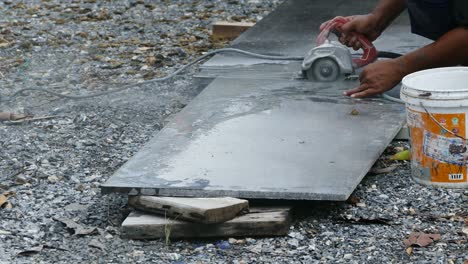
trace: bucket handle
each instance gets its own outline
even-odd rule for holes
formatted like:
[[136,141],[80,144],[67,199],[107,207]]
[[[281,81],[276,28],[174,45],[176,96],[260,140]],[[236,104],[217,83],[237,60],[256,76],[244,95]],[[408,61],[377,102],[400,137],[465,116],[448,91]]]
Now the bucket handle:
[[454,136],[463,139],[466,143],[467,139],[457,134],[452,131],[451,131],[445,127],[434,117],[432,113],[431,114],[423,104],[424,103],[420,102],[420,105],[428,115],[431,119],[434,122],[441,128],[450,134]]

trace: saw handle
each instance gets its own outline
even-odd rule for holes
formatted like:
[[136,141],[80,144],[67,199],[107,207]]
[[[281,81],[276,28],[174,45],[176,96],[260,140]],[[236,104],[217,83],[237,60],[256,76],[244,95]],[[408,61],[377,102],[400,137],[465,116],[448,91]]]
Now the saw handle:
[[[375,47],[372,42],[367,39],[364,35],[357,33],[353,33],[358,39],[361,44],[361,49],[363,50],[363,54],[361,58],[353,58],[353,62],[357,68],[362,67],[376,60],[377,56],[377,51]],[[329,36],[330,32],[335,33],[339,38],[343,32],[341,28],[344,24],[348,23],[351,19],[343,17],[336,17],[326,24],[318,36],[316,40],[316,45],[319,46],[325,43]]]

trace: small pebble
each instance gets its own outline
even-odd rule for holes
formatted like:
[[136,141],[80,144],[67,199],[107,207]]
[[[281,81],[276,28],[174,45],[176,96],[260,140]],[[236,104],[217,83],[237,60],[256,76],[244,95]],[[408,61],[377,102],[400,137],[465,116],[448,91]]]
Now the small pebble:
[[56,176],[50,176],[47,178],[49,183],[55,183],[59,181],[59,178]]

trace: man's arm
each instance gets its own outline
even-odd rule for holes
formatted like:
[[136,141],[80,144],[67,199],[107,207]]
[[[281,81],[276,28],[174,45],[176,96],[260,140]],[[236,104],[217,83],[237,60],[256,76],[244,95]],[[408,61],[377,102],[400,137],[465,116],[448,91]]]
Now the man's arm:
[[406,9],[406,0],[381,0],[376,7],[371,13],[378,18],[378,22],[377,26],[381,29],[381,31],[385,30],[390,24],[394,20]]
[[448,32],[431,44],[416,50],[401,57],[396,59],[378,61],[365,67],[360,76],[360,86],[351,90],[345,92],[345,95],[357,98],[379,94],[391,89],[400,82],[402,78],[408,74],[421,70],[438,67],[462,65],[468,65],[468,29],[460,27]]
[[406,9],[406,0],[381,0],[373,11],[366,15],[354,15],[352,20],[346,24],[342,26],[343,35],[340,39],[341,42],[346,45],[352,47],[356,50],[361,49],[361,44],[353,33],[359,33],[364,35],[371,41],[377,39],[380,35],[391,23],[398,16]]
[[443,36],[431,44],[405,55],[398,59],[397,59],[401,65],[404,76],[405,75],[421,70],[438,67],[461,65],[468,65],[468,29],[460,27],[452,30],[443,35]]

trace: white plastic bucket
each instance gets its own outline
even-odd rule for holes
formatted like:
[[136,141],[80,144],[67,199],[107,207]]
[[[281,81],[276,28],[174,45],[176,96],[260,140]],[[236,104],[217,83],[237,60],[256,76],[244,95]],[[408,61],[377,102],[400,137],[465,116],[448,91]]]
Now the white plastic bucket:
[[411,175],[415,181],[422,184],[455,188],[468,188],[467,170],[468,148],[467,142],[468,120],[468,67],[450,67],[446,68],[438,68],[416,72],[405,77],[402,82],[401,99],[406,102],[407,122],[410,131],[411,141]]

